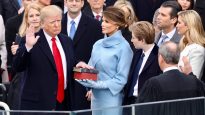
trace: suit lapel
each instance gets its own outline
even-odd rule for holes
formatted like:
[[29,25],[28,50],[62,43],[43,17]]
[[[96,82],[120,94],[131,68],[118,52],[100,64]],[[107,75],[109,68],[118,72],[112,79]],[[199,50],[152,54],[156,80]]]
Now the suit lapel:
[[[87,23],[88,23],[86,18],[82,12],[82,17],[81,18],[78,26],[76,32],[74,36],[73,42],[74,46],[75,48],[75,46],[80,39],[80,38],[84,38],[82,37],[86,31],[86,29],[87,25],[86,27]],[[91,32],[90,34],[92,34]]]
[[133,74],[134,74],[135,68],[139,60],[142,53],[142,50],[140,49],[136,50],[135,49],[134,57],[133,58],[131,67],[129,75],[128,82],[131,81]]
[[68,37],[67,26],[67,21],[68,21],[67,17],[67,13],[65,14],[64,15],[62,22],[62,30],[61,30],[63,34],[67,35]]
[[39,45],[41,49],[45,54],[49,60],[52,64],[54,68],[56,68],[53,56],[50,48],[47,41],[45,36],[42,29],[41,31],[40,29],[39,36],[42,36],[40,37],[38,43],[39,41]]
[[[69,60],[70,61],[69,57],[70,59],[69,54],[69,50],[67,46],[69,45],[65,43],[68,43],[64,41],[66,40],[63,40],[68,38],[62,38],[62,36],[58,35],[58,37],[60,41],[64,51],[65,57],[66,55],[66,60],[67,64],[70,64]],[[69,67],[68,65],[67,68]]]
[[141,73],[144,71],[152,64],[156,57],[157,54],[158,56],[158,48],[156,44],[155,45],[150,54],[147,60]]
[[162,32],[161,31],[158,35],[157,34],[155,38],[155,42],[157,45],[161,36]]
[[171,41],[177,43],[178,43],[181,37],[178,33],[178,31],[176,30],[173,36],[170,40]]

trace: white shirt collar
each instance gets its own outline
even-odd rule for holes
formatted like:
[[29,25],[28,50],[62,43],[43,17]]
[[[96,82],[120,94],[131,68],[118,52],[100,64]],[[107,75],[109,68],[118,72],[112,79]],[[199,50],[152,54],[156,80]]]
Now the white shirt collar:
[[102,14],[103,10],[101,10],[99,14],[96,13],[92,11],[92,12],[95,18],[97,16],[95,15],[100,15],[102,18]]
[[174,66],[170,67],[168,67],[163,70],[163,72],[167,72],[168,71],[177,69],[178,71],[178,67]]
[[[166,37],[167,35],[170,40],[174,35],[176,31],[176,28],[175,28],[170,32],[166,34]],[[161,36],[165,35],[163,31],[162,30],[162,35]]]
[[[52,37],[49,35],[43,30],[45,36],[47,40],[47,41],[51,41]],[[56,35],[55,37],[58,42],[58,37]]]
[[80,13],[75,19],[72,19],[69,15],[70,14],[66,14],[68,15],[68,24],[71,24],[69,23],[73,20],[75,21],[76,28],[77,28],[81,18],[82,14],[81,11]]
[[147,57],[150,55],[150,54],[155,45],[154,43],[152,46],[153,47],[150,47],[145,53],[143,50],[143,52],[146,58]]

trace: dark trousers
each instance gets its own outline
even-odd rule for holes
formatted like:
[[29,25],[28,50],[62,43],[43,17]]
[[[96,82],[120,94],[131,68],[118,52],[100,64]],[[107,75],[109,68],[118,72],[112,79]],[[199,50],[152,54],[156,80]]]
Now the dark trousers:
[[61,103],[56,100],[56,106],[55,111],[68,111],[68,107],[69,109],[68,104],[68,100],[67,96],[68,98],[67,91],[66,89],[64,92],[65,96],[64,94],[64,99],[62,103]]

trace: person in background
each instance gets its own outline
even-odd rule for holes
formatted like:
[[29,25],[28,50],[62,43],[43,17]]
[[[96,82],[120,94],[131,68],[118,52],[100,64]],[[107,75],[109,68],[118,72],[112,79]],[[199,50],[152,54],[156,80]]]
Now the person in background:
[[198,79],[201,79],[203,72],[203,66],[205,54],[205,33],[202,24],[201,19],[199,15],[196,11],[192,10],[186,10],[178,13],[178,20],[177,27],[178,33],[182,35],[182,36],[179,46],[180,44],[180,49],[181,53],[180,56],[179,66],[183,66],[183,63],[181,58],[186,55],[189,59],[193,72],[193,74],[197,76]]
[[4,22],[2,17],[0,14],[0,54],[1,56],[0,61],[1,59],[0,71],[1,81],[2,79],[1,83],[5,83],[9,82],[8,74],[7,69],[6,62],[7,64],[7,53],[6,49],[5,36],[5,31]]
[[[41,6],[36,3],[30,3],[25,9],[24,14],[23,21],[20,27],[18,35],[16,37],[15,41],[11,47],[11,51],[13,55],[15,55],[22,37],[25,37],[27,28],[32,25],[34,28],[35,33],[37,33],[40,29],[40,14]],[[14,110],[18,110],[20,106],[20,102],[21,90],[23,77],[23,72],[18,72],[20,73],[16,73],[11,82],[10,89],[9,87],[8,99],[8,103],[11,109]]]
[[[17,33],[18,35],[19,29],[19,28],[23,20],[24,11],[23,13],[22,11],[22,13],[11,18],[7,21],[5,28],[5,37],[7,53],[8,54],[7,57],[7,66],[10,78],[12,79],[14,77],[15,73],[12,68],[12,65],[13,55],[11,51],[11,47],[13,43],[15,40]],[[50,5],[51,0],[33,0],[34,3],[35,2],[36,2],[43,7],[46,5]],[[22,0],[22,7],[26,8],[26,6],[32,2],[33,1],[29,0]]]
[[86,6],[83,10],[84,13],[92,18],[93,18],[101,22],[102,22],[102,13],[105,8],[105,7],[104,3],[105,5],[105,0],[88,0],[86,1],[90,4]]
[[179,42],[181,38],[181,37],[178,33],[176,29],[177,19],[177,13],[182,10],[181,6],[175,1],[165,1],[167,2],[163,2],[158,11],[157,21],[157,25],[161,30],[159,34],[158,35],[157,34],[155,38],[155,42],[159,47],[163,42],[168,41],[172,41],[176,43],[180,43]]
[[122,33],[123,37],[127,40],[133,50],[134,50],[134,46],[131,41],[132,36],[130,31],[129,30],[129,26],[133,24],[135,21],[136,23],[138,19],[137,18],[135,15],[134,9],[133,8],[130,2],[125,0],[126,1],[122,0],[119,0],[115,2],[114,7],[115,7],[119,8],[123,10],[125,14],[125,18],[127,25],[126,23],[126,28],[122,29]]
[[23,83],[20,108],[22,110],[46,110],[67,111],[72,109],[73,97],[72,98],[73,87],[72,82],[74,81],[72,77],[72,71],[74,63],[74,57],[72,43],[71,39],[64,35],[60,34],[61,30],[62,10],[58,6],[54,5],[49,5],[41,9],[40,16],[41,25],[42,29],[37,33],[35,33],[34,25],[30,25],[26,31],[26,36],[22,39],[18,49],[14,58],[13,67],[18,72],[24,72],[23,76]]
[[[91,98],[91,109],[96,109],[110,107],[118,107],[122,105],[123,95],[123,88],[127,81],[129,71],[133,54],[129,44],[122,35],[120,29],[125,27],[126,25],[126,21],[124,17],[124,12],[118,8],[114,7],[107,7],[105,11],[103,12],[102,31],[105,35],[106,36],[102,39],[98,40],[94,45],[92,51],[91,57],[89,61],[88,65],[84,62],[80,62],[75,66],[78,67],[92,69],[94,68],[99,71],[98,75],[98,80],[96,81],[86,80],[84,81],[76,80],[80,83],[86,87],[88,87],[92,89],[93,94]],[[116,109],[105,109],[101,110],[93,111],[93,115],[108,115],[112,114],[117,115],[121,115],[123,111],[119,108],[114,108]]]
[[155,35],[158,35],[161,31],[161,30],[157,24],[157,17],[159,14],[158,10],[160,9],[157,9],[154,14],[152,22],[153,25],[155,30]]
[[[61,33],[62,33],[68,36],[73,42],[73,43],[75,58],[78,62],[80,60],[87,63],[89,61],[91,54],[92,48],[95,42],[103,37],[103,35],[101,29],[100,22],[96,20],[91,17],[87,16],[84,12],[81,11],[84,4],[84,0],[66,0],[66,4],[68,8],[68,12],[65,14],[64,15],[62,21],[62,28]],[[72,83],[75,85],[75,92],[72,93],[75,95],[75,105],[73,105],[73,108],[76,110],[89,109],[90,107],[90,91],[86,91],[88,90],[77,82]]]
[[190,10],[194,8],[194,0],[177,0],[177,1],[180,5],[182,8],[182,10]]
[[125,85],[124,92],[125,96],[124,97],[124,105],[127,105],[135,103],[136,100],[141,89],[146,81],[152,77],[158,75],[162,73],[162,72],[160,69],[158,62],[158,48],[157,44],[154,43],[155,32],[154,28],[152,24],[146,21],[138,21],[140,22],[135,22],[134,24],[130,26],[130,30],[132,33],[132,40],[131,40],[134,45],[136,49],[135,51],[134,49],[134,56],[132,62],[132,64],[130,70],[127,84]]

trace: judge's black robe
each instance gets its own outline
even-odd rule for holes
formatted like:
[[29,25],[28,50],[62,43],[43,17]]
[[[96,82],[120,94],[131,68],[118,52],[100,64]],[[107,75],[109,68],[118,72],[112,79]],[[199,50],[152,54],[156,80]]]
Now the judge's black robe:
[[[187,98],[204,96],[205,95],[204,90],[204,84],[194,76],[190,75],[188,76],[182,73],[177,70],[170,70],[158,76],[152,78],[147,81],[144,85],[139,95],[137,102],[140,103],[147,102],[162,101],[167,100],[180,99]],[[204,98],[199,100],[185,101],[179,102],[165,103],[148,105],[136,107],[136,113],[142,115],[204,115]]]

